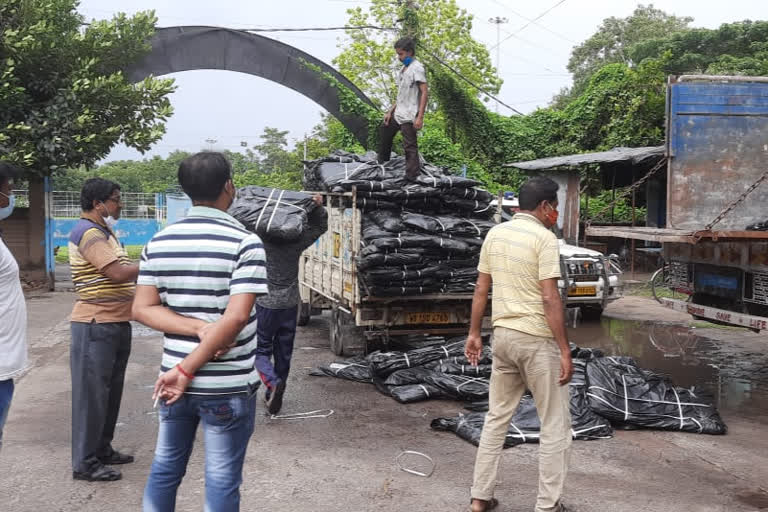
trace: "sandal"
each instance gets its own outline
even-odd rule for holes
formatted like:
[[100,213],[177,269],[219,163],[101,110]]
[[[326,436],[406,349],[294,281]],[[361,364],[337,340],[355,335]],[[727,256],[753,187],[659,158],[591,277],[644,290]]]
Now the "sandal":
[[495,509],[499,504],[498,500],[496,498],[492,498],[489,500],[484,500],[473,498],[471,498],[469,512],[475,512],[472,508],[472,501],[475,500],[485,502],[485,507],[482,512],[490,511]]
[[73,479],[78,480],[83,480],[91,482],[102,481],[116,481],[122,479],[122,474],[117,470],[107,466],[101,465],[88,472],[73,472]]

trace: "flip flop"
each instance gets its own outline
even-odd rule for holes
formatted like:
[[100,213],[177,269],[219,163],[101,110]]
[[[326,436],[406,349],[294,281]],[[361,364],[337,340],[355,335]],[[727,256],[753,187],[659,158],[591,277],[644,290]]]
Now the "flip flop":
[[[480,501],[484,501],[486,504],[485,508],[484,508],[483,512],[488,512],[486,511],[494,510],[499,504],[498,500],[496,498],[492,498],[489,500],[481,500],[477,499]],[[470,505],[469,512],[474,512],[471,506],[473,498],[472,498],[470,502]]]

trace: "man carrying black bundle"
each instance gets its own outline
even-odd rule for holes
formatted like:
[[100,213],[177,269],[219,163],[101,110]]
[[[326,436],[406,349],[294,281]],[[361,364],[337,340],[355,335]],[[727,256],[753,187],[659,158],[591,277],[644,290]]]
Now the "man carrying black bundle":
[[313,198],[318,207],[309,213],[309,225],[298,240],[288,242],[263,240],[267,259],[268,295],[258,298],[256,305],[258,342],[256,352],[255,365],[266,387],[265,401],[270,414],[277,414],[281,408],[290,366],[296,330],[299,297],[298,278],[300,255],[326,231],[328,222],[326,210],[322,205],[322,197],[318,195]]
[[398,58],[403,65],[397,76],[397,84],[398,88],[397,99],[385,116],[380,132],[378,156],[378,162],[383,163],[389,161],[391,153],[393,140],[398,131],[402,132],[406,164],[406,178],[412,182],[418,177],[420,170],[420,164],[417,137],[417,131],[423,127],[424,115],[427,103],[428,91],[424,66],[414,58],[415,50],[414,40],[408,38],[401,38],[394,45]]

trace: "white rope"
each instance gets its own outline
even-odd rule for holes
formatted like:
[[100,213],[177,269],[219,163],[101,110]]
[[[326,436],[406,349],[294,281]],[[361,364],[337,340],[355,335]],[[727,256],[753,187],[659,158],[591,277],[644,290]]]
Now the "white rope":
[[622,375],[622,380],[624,392],[625,404],[625,413],[624,420],[626,421],[629,417],[628,394],[626,384],[625,377],[626,376]]
[[299,413],[280,415],[271,415],[270,420],[295,420],[315,418],[326,418],[334,414],[334,410],[330,409],[320,409],[322,410],[308,411],[310,412]]
[[446,355],[447,358],[450,358],[450,355],[448,351],[444,345],[441,345],[442,350],[443,350]]
[[472,220],[468,219],[466,219],[477,231],[478,235],[481,235],[482,233],[480,229]]
[[269,221],[267,225],[266,232],[267,233],[268,233],[276,213],[278,209],[278,206],[282,197],[285,192],[285,190],[281,190],[280,194],[277,200],[277,202],[273,208],[273,211]]
[[526,438],[525,434],[513,423],[510,423],[510,427],[511,425],[519,434],[520,438],[525,442]]
[[431,397],[426,387],[420,384],[419,385],[419,386],[424,392],[427,398]]
[[407,353],[403,353],[407,366],[408,367],[410,368],[410,362]]
[[675,395],[677,401],[680,418],[680,430],[683,430],[684,424],[682,407],[679,396],[675,388],[672,388],[673,391]]
[[263,215],[276,189],[273,188],[264,205],[259,215],[255,224],[254,229],[257,230]]

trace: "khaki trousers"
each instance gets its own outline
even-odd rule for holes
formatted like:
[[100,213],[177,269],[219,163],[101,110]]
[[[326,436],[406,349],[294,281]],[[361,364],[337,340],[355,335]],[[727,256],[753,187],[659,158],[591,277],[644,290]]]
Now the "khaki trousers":
[[563,491],[572,439],[568,386],[558,386],[560,368],[560,349],[553,339],[533,336],[517,331],[496,326],[493,333],[492,348],[493,359],[489,398],[489,406],[477,453],[471,497],[489,501],[493,496],[497,480],[498,467],[508,426],[526,389],[531,391],[541,423],[539,454],[539,489],[535,512],[556,511]]

